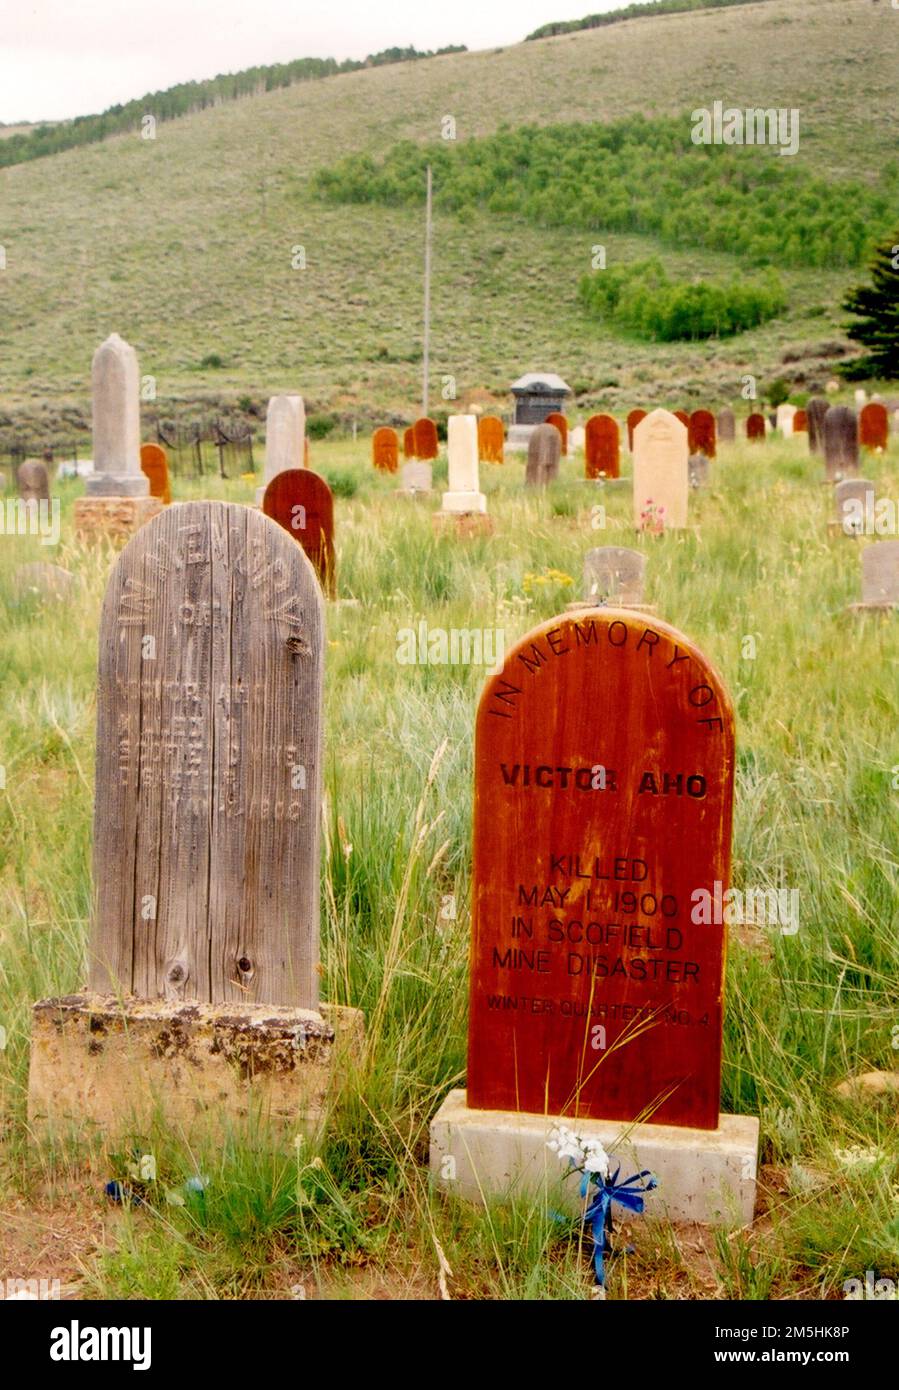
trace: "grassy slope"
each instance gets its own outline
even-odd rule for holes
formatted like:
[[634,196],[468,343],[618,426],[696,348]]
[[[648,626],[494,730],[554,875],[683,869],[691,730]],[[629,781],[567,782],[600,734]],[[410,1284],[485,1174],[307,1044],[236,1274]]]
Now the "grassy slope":
[[[678,113],[713,102],[800,107],[803,159],[836,176],[861,173],[893,155],[889,122],[871,120],[871,111],[888,109],[899,27],[890,8],[823,0],[772,0],[763,5],[637,21],[493,52],[458,55],[339,76],[227,105],[161,126],[155,143],[130,136],[2,172],[1,236],[9,266],[0,279],[0,408],[25,408],[34,421],[70,402],[84,408],[90,355],[98,340],[115,328],[138,346],[143,370],[156,376],[160,401],[209,391],[262,398],[281,388],[302,389],[312,404],[409,413],[418,394],[421,255],[420,219],[406,211],[310,207],[303,195],[305,173],[350,149],[379,152],[398,138],[434,139],[444,113],[455,115],[460,138],[496,129],[503,122],[613,119],[628,112]],[[575,301],[576,279],[589,264],[591,236],[440,217],[436,229],[433,386],[449,373],[460,391],[486,386],[502,393],[517,372],[538,365],[553,367],[613,406],[651,399],[674,404],[736,394],[742,372],[768,377],[785,351],[833,338],[842,317],[835,306],[847,277],[817,272],[786,276],[795,306],[793,317],[721,346],[639,346],[608,338],[586,322]],[[608,236],[609,255],[643,255],[652,247],[647,241]],[[669,258],[678,271],[719,263],[689,252]],[[291,246],[306,245],[308,270],[290,270]],[[224,359],[224,369],[199,371],[200,360],[213,351]]]
[[[0,798],[0,1019],[10,1038],[0,1063],[0,1211],[8,1211],[23,1192],[39,1204],[33,1244],[6,1273],[60,1275],[68,1246],[47,1252],[46,1228],[65,1229],[64,1210],[81,1213],[73,1286],[84,1296],[285,1296],[292,1283],[343,1296],[436,1296],[434,1236],[448,1256],[453,1297],[586,1297],[586,1257],[538,1204],[488,1216],[429,1196],[425,1177],[427,1121],[442,1093],[465,1069],[472,717],[484,669],[398,665],[397,632],[425,616],[431,628],[503,628],[508,648],[524,630],[561,609],[572,589],[525,582],[550,566],[577,579],[591,544],[633,544],[627,491],[610,495],[606,531],[591,529],[591,502],[574,462],[545,498],[522,490],[522,462],[482,470],[496,537],[462,546],[432,534],[429,503],[394,498],[395,480],[373,474],[364,442],[312,446],[314,467],[357,479],[357,496],[336,502],[340,589],[360,606],[328,607],[322,912],[325,998],[362,1007],[368,1020],[373,1072],[348,1075],[346,1096],[320,1150],[331,1177],[267,1158],[260,1142],[190,1155],[172,1134],[141,1138],[157,1158],[162,1188],[201,1170],[212,1178],[206,1212],[180,1212],[151,1193],[152,1210],[103,1223],[102,1182],[125,1169],[110,1156],[89,1172],[63,1153],[25,1151],[23,1114],[30,1001],[80,987],[88,908],[97,623],[109,558],[72,545],[69,509],[81,485],[63,484],[63,542],[58,551],[16,538],[0,547],[0,744],[8,789]],[[699,532],[647,542],[648,596],[662,617],[689,632],[721,670],[737,708],[739,757],[733,876],[738,887],[780,884],[800,889],[800,931],[735,933],[729,953],[723,1108],[761,1115],[764,1199],[755,1229],[696,1256],[697,1232],[630,1226],[637,1256],[615,1268],[612,1297],[839,1297],[844,1278],[897,1270],[895,1100],[841,1103],[831,1087],[851,1072],[896,1065],[890,1039],[899,1015],[897,933],[897,693],[899,624],[844,616],[842,607],[859,596],[859,550],[869,542],[826,536],[831,496],[802,438],[764,444],[724,446],[709,490],[690,499]],[[29,601],[5,605],[13,568],[32,557],[66,564],[79,578],[75,600],[41,609]],[[863,466],[883,496],[899,497],[899,442]],[[214,495],[249,503],[252,482],[175,482],[176,499]],[[435,750],[445,737],[449,743],[424,807],[424,844],[412,853],[413,823]],[[457,920],[441,920],[441,900],[455,892]],[[316,1200],[297,1209],[296,1182]],[[756,658],[745,656],[745,635],[756,635]]]

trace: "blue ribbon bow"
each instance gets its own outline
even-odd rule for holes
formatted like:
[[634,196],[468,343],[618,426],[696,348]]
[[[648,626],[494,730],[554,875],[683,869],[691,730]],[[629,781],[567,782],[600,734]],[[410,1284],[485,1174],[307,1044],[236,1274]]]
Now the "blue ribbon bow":
[[[600,1287],[604,1286],[605,1273],[603,1259],[605,1254],[611,1253],[611,1245],[607,1237],[612,1231],[611,1204],[615,1202],[633,1212],[642,1213],[644,1209],[644,1195],[658,1186],[658,1182],[649,1170],[643,1170],[619,1184],[620,1165],[611,1176],[601,1179],[592,1174],[584,1174],[581,1185],[581,1198],[586,1200],[591,1182],[597,1186],[596,1193],[584,1212],[584,1225],[592,1225],[594,1245],[594,1263],[597,1281]],[[645,1179],[649,1180],[642,1186],[636,1186]]]

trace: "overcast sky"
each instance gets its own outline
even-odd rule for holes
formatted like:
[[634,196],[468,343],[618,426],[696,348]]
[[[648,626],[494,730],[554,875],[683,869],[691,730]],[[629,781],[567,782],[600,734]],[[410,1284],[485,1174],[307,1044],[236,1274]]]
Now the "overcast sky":
[[423,0],[389,0],[383,7],[371,0],[177,0],[3,0],[0,27],[0,122],[63,118],[90,113],[187,80],[205,78],[228,71],[307,56],[358,58],[394,45],[433,49],[456,42],[477,49],[517,42],[540,24],[620,7],[624,0],[452,0],[452,4]]

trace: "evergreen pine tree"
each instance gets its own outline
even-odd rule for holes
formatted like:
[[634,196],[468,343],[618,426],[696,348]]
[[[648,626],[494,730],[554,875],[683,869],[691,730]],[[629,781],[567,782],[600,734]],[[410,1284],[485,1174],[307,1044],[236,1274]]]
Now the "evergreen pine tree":
[[876,248],[871,265],[872,284],[858,287],[851,292],[842,305],[856,317],[856,321],[847,325],[848,336],[870,349],[866,355],[844,365],[843,375],[852,379],[872,378],[899,379],[899,233]]

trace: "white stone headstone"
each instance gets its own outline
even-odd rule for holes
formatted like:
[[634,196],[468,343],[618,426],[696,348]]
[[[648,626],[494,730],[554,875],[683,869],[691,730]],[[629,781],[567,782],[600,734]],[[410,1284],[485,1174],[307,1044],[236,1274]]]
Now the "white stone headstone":
[[776,426],[781,432],[785,438],[792,437],[793,433],[794,418],[798,408],[788,403],[783,403],[777,407],[776,418],[777,423]]
[[688,466],[688,429],[673,413],[657,408],[639,422],[634,430],[633,469],[633,496],[635,524],[638,530],[682,528],[687,525],[689,481]]
[[450,415],[447,424],[448,479],[448,490],[442,497],[442,511],[452,513],[486,513],[486,497],[479,489],[479,467],[477,421],[475,415]]
[[92,362],[93,446],[94,472],[87,478],[86,491],[88,496],[125,497],[149,497],[149,481],[140,468],[140,379],[136,351],[115,332],[96,349]]
[[585,447],[585,426],[576,426],[569,432],[569,455],[573,455],[576,451],[583,452]]

